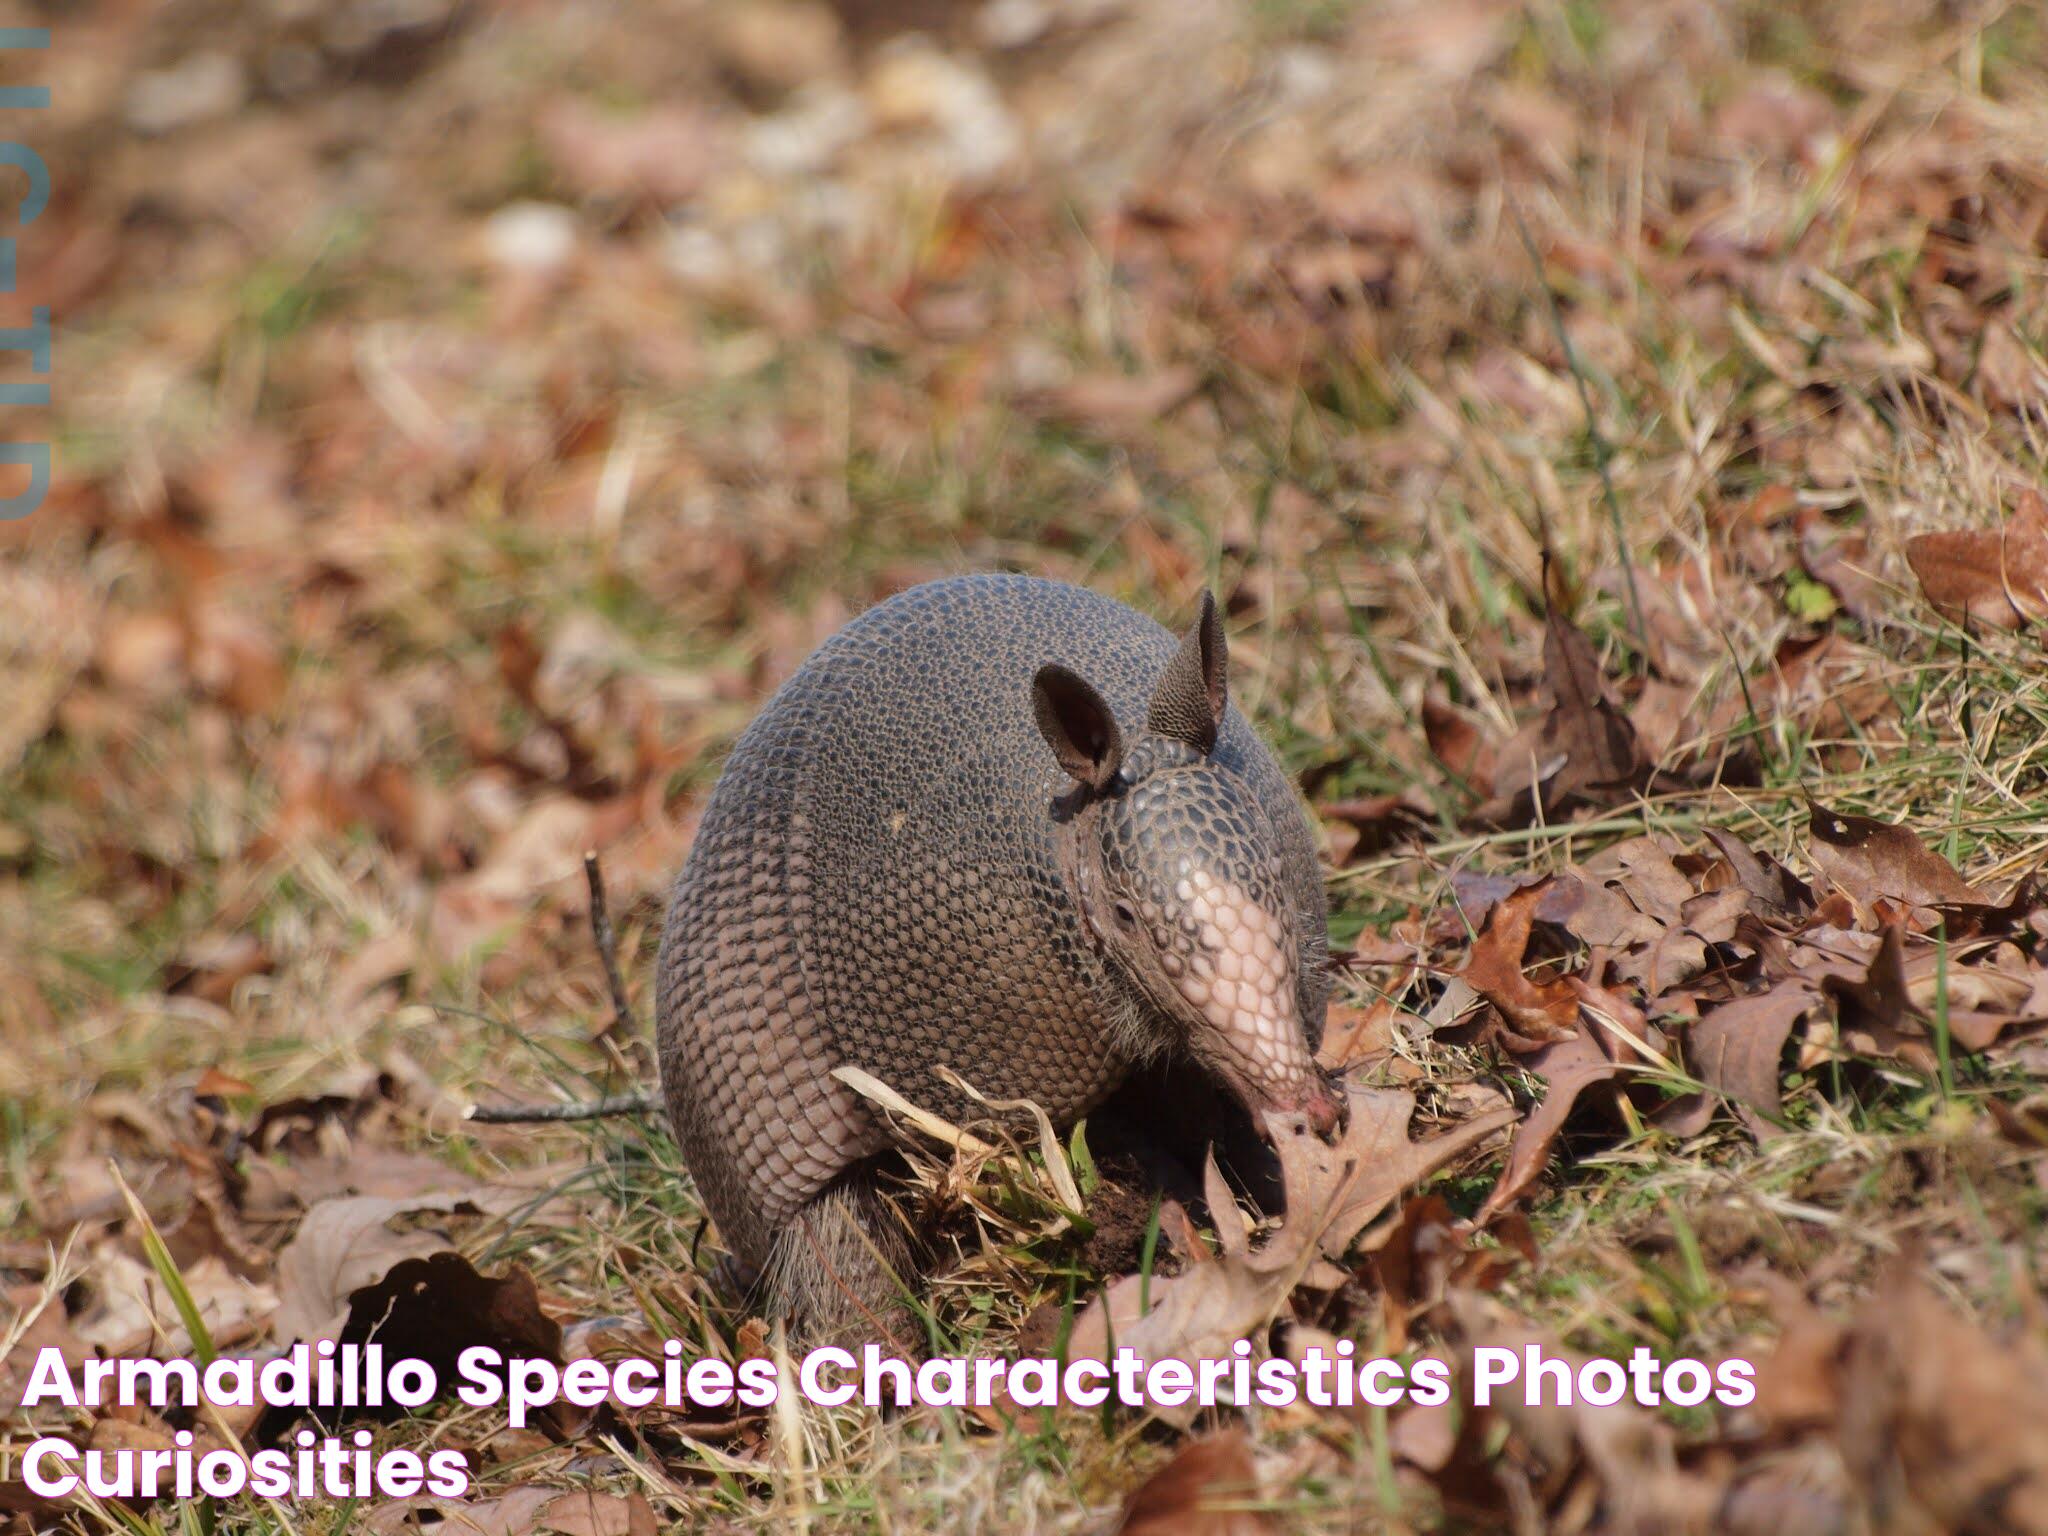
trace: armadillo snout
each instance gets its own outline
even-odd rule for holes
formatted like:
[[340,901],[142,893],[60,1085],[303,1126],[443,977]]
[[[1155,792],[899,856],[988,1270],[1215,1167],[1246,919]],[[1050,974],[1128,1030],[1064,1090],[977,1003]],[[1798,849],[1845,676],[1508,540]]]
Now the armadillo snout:
[[1236,883],[1198,868],[1182,879],[1176,892],[1194,929],[1193,959],[1175,974],[1175,985],[1198,1019],[1189,1044],[1195,1054],[1253,1111],[1302,1112],[1319,1135],[1329,1136],[1341,1125],[1342,1107],[1321,1077],[1309,1053],[1298,1013],[1295,944],[1284,920]]
[[1318,1077],[1299,1107],[1306,1117],[1309,1125],[1315,1134],[1327,1141],[1332,1139],[1348,1125],[1348,1104],[1336,1094]]

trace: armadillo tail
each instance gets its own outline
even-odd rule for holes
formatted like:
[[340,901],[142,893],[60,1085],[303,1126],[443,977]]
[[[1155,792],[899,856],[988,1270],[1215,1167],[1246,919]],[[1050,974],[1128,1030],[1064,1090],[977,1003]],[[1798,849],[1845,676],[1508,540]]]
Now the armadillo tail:
[[794,1341],[805,1349],[834,1344],[858,1354],[863,1344],[876,1343],[890,1356],[921,1356],[924,1332],[914,1306],[916,1266],[912,1240],[899,1213],[880,1192],[869,1169],[856,1167],[811,1200],[777,1238],[767,1271],[771,1315],[785,1318]]

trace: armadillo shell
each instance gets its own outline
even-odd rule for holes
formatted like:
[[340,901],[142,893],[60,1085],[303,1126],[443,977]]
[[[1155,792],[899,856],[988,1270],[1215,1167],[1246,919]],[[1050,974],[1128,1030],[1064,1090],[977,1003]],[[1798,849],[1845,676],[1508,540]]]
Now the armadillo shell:
[[[1089,679],[1109,702],[1128,738],[1142,727],[1152,690],[1179,643],[1167,629],[1123,604],[1078,587],[1027,577],[982,574],[919,585],[862,614],[814,653],[757,716],[727,761],[673,892],[660,958],[658,1005],[663,1086],[685,1158],[727,1245],[745,1264],[762,1264],[778,1229],[845,1168],[889,1145],[865,1102],[829,1075],[837,1064],[856,1065],[944,1115],[966,1108],[932,1071],[943,1062],[990,1097],[1031,1097],[1063,1124],[1089,1111],[1129,1070],[1105,1045],[1104,979],[1056,866],[1049,803],[1072,788],[1034,726],[1030,684],[1040,665],[1057,660]],[[1306,937],[1300,1004],[1312,1043],[1320,1036],[1327,986],[1319,960],[1327,916],[1311,831],[1292,783],[1234,706],[1213,755],[1247,782],[1270,811]]]

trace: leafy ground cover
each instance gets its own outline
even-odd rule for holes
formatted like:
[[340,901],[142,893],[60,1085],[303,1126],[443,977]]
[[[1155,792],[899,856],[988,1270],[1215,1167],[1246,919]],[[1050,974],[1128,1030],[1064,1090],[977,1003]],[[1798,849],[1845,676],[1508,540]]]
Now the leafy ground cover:
[[[1255,1234],[1215,1201],[1208,1229],[1012,1118],[978,1128],[993,1152],[934,1148],[915,1196],[959,1248],[931,1297],[942,1343],[1008,1349],[1160,1297],[1177,1297],[1167,1354],[1247,1333],[1277,1352],[1333,1337],[1465,1363],[1487,1343],[1758,1363],[1753,1406],[1139,1416],[585,1414],[526,1427],[446,1403],[371,1425],[381,1444],[463,1448],[480,1472],[475,1529],[2048,1531],[2043,1327],[2047,822],[2048,24],[2033,5],[1028,0],[533,6],[506,0],[141,8],[106,0],[53,14],[36,139],[55,195],[20,241],[20,288],[57,321],[56,487],[34,518],[0,525],[1,1395],[34,1354],[259,1352],[334,1324],[559,1356],[758,1352],[767,1335],[714,1304],[715,1251],[658,1117],[481,1126],[471,1103],[582,1101],[640,1086],[660,899],[726,746],[769,690],[851,612],[917,579],[977,567],[1078,579],[1174,621],[1209,584],[1228,609],[1236,695],[1296,771],[1326,830],[1342,981],[1325,1055],[1347,1073],[1362,1183],[1302,1184],[1319,1216]],[[404,1531],[458,1518],[417,1504],[45,1507],[3,1462],[0,1512],[18,1528]],[[103,1446],[280,1439],[289,1423],[38,1409],[33,1422]],[[621,1017],[591,935],[584,851],[600,853],[628,1004]],[[1276,1244],[1300,1255],[1301,1284],[1270,1282]]]

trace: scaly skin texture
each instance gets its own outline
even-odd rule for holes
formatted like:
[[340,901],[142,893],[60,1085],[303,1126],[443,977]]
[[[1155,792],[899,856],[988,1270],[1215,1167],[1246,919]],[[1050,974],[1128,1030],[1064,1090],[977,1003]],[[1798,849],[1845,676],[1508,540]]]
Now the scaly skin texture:
[[[890,1139],[865,1102],[830,1076],[835,1065],[856,1065],[949,1118],[968,1107],[933,1071],[946,1064],[990,1097],[1031,1097],[1063,1124],[1087,1113],[1131,1069],[1130,998],[1085,928],[1060,830],[1076,789],[1033,722],[1033,676],[1055,662],[1092,682],[1139,757],[1180,750],[1161,736],[1137,735],[1178,639],[1133,609],[1083,589],[1021,576],[969,576],[922,585],[877,606],[834,636],[776,693],[731,753],[673,893],[658,966],[659,1053],[668,1110],[703,1200],[735,1258],[788,1287],[789,1247],[809,1224],[871,1207],[848,1182]],[[1183,993],[1199,1009],[1235,988],[1315,1046],[1324,1017],[1326,912],[1311,832],[1293,785],[1235,708],[1225,714],[1209,759],[1231,776],[1224,808],[1173,824],[1242,852],[1241,892],[1291,911],[1289,951],[1211,936],[1220,949],[1184,975]]]

